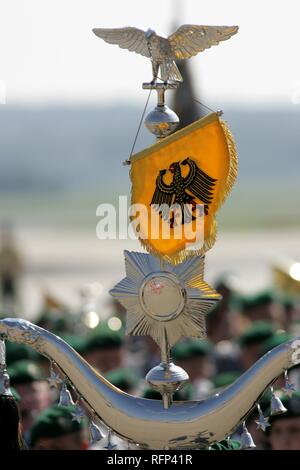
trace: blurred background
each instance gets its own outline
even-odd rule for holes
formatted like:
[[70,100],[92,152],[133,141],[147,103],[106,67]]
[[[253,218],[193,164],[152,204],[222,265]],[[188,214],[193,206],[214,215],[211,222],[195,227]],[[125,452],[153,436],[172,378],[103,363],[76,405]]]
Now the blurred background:
[[[142,83],[151,79],[151,63],[143,57],[106,44],[92,33],[92,28],[132,26],[154,29],[163,36],[169,36],[180,24],[239,25],[239,32],[229,40],[198,55],[181,66],[184,82],[177,92],[167,92],[167,102],[179,115],[184,126],[213,110],[222,109],[236,140],[239,156],[239,176],[232,193],[218,214],[219,233],[216,244],[206,257],[206,278],[224,298],[207,317],[207,341],[184,341],[175,346],[171,358],[188,372],[191,386],[175,399],[199,399],[230,384],[269,350],[300,333],[300,203],[299,173],[300,64],[298,57],[300,4],[292,0],[281,1],[197,0],[131,1],[69,0],[1,0],[0,28],[0,316],[14,315],[27,318],[61,336],[116,386],[129,393],[149,398],[160,398],[142,381],[145,374],[160,361],[159,349],[149,337],[124,337],[125,310],[109,298],[108,290],[125,275],[123,249],[142,251],[135,240],[99,240],[96,236],[97,208],[100,203],[117,203],[119,195],[130,195],[129,170],[121,163],[129,157],[148,93],[142,89]],[[81,437],[76,442],[56,439],[52,430],[43,427],[51,414],[54,425],[59,416],[48,406],[58,400],[58,391],[51,390],[46,380],[49,370],[48,361],[23,346],[7,343],[7,360],[11,382],[19,395],[23,434],[27,443],[38,449],[80,449],[89,447],[85,436],[72,426],[72,434]],[[257,414],[251,414],[249,428],[259,448],[300,449],[300,397],[298,393],[297,428],[293,426],[295,441],[284,444],[270,439],[256,428]],[[289,377],[279,378],[275,385],[282,394],[300,386],[299,367],[294,367]],[[153,138],[142,128],[135,147],[136,151],[151,144]],[[270,400],[269,394],[261,408],[266,411]],[[154,92],[147,110],[155,106]],[[69,430],[57,430],[60,436]]]
[[[122,166],[122,161],[128,158],[147,95],[140,85],[151,77],[151,65],[145,58],[106,44],[92,34],[92,27],[115,27],[130,25],[144,28],[151,27],[163,35],[168,35],[183,23],[240,25],[239,33],[231,39],[198,55],[185,64],[186,92],[212,109],[222,109],[236,140],[239,154],[239,176],[234,190],[219,214],[219,236],[216,245],[207,256],[207,279],[212,281],[225,273],[235,276],[236,288],[244,292],[252,292],[264,288],[272,282],[272,266],[279,258],[300,260],[299,227],[299,158],[300,64],[297,58],[299,4],[292,0],[288,0],[283,8],[281,2],[265,1],[240,2],[236,0],[201,2],[194,0],[166,0],[158,4],[135,0],[102,2],[95,0],[28,0],[24,2],[2,0],[0,24],[0,92],[0,221],[5,237],[9,231],[18,254],[19,306],[21,314],[34,319],[43,304],[45,296],[52,295],[73,308],[81,304],[81,287],[87,283],[97,282],[105,305],[107,290],[124,275],[122,249],[140,249],[138,243],[130,240],[113,240],[101,241],[96,238],[96,207],[103,202],[116,202],[119,195],[129,195],[130,187],[127,167]],[[168,104],[178,108],[192,120],[209,112],[190,98],[184,101],[185,107],[169,91]],[[142,129],[135,150],[150,144],[153,138]],[[154,106],[155,98],[153,94],[148,110]]]

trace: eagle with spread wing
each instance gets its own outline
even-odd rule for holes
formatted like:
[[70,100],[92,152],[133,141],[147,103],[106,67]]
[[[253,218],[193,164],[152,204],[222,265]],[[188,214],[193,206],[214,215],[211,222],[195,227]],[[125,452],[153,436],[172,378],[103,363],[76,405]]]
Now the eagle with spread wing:
[[103,28],[96,28],[92,30],[96,35],[108,43],[115,44],[124,49],[138,53],[151,59],[153,76],[153,83],[157,80],[160,68],[160,78],[164,81],[183,81],[182,77],[175,63],[176,60],[187,59],[212,46],[217,45],[222,41],[229,39],[232,35],[236,34],[238,30],[238,26],[207,26],[191,25],[183,25],[167,38],[162,37],[156,34],[154,30],[148,29],[146,32],[140,29],[133,27],[115,28],[111,29]]
[[[199,199],[200,202],[204,204],[204,208],[205,214],[208,214],[208,207],[213,198],[213,190],[217,180],[207,175],[204,171],[197,167],[196,163],[191,158],[187,158],[180,162],[174,162],[168,167],[173,176],[172,182],[168,185],[164,180],[164,176],[167,171],[166,169],[160,170],[156,180],[156,187],[150,204],[159,212],[164,220],[169,220],[171,228],[174,227],[175,219],[175,215],[172,207],[178,206],[181,210],[181,223],[183,224],[195,219],[193,211],[197,203],[195,198]],[[187,176],[183,176],[181,170],[181,165],[188,165],[189,169]]]

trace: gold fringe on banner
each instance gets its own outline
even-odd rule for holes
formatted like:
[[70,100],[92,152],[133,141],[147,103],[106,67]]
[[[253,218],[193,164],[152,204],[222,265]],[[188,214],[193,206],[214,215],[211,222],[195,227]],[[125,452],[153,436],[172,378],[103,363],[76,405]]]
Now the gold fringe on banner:
[[[136,193],[136,189],[135,185],[136,173],[134,176],[133,167],[134,163],[143,159],[151,158],[151,154],[157,152],[167,144],[178,141],[183,137],[194,131],[191,129],[198,129],[217,121],[219,122],[223,131],[225,137],[229,159],[229,165],[225,185],[218,195],[217,207],[215,208],[213,218],[210,223],[209,235],[205,237],[204,242],[200,248],[180,248],[177,252],[167,254],[156,248],[149,239],[143,238],[139,238],[141,245],[150,253],[165,261],[175,265],[184,262],[188,257],[202,255],[212,248],[216,240],[217,230],[217,224],[215,214],[224,202],[236,181],[238,170],[238,159],[236,145],[232,134],[225,121],[219,119],[217,114],[213,113],[168,137],[132,157],[131,161],[130,176],[132,184],[131,193],[131,204],[143,203],[143,197],[139,198]],[[154,163],[153,172],[156,172],[157,160]],[[146,177],[141,186],[148,184],[147,183]],[[147,171],[150,171],[148,162]],[[138,171],[139,176],[142,176]]]

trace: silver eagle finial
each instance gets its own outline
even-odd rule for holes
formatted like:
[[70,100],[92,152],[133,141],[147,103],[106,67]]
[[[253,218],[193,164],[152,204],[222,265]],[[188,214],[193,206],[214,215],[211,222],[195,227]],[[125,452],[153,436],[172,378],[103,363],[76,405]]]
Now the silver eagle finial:
[[154,30],[148,29],[146,32],[140,29],[134,27],[112,28],[94,28],[93,33],[108,43],[117,45],[121,48],[149,57],[152,63],[153,82],[156,82],[160,68],[160,78],[164,81],[179,82],[183,81],[182,77],[176,65],[175,61],[189,58],[210,47],[228,39],[238,31],[238,26],[203,26],[186,24],[181,26],[172,34],[167,39],[156,34]]

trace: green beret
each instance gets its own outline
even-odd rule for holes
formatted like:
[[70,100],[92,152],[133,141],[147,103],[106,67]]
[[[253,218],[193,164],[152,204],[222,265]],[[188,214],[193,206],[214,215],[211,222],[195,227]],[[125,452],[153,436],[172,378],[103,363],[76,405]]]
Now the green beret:
[[61,339],[62,339],[67,343],[76,351],[80,354],[84,351],[85,345],[85,339],[80,336],[67,333],[63,333],[60,335]]
[[6,341],[6,361],[7,365],[10,365],[20,360],[27,359],[33,361],[38,360],[41,356],[35,351],[31,348],[25,345],[12,342],[8,341]]
[[243,310],[243,304],[244,298],[240,293],[234,292],[233,292],[231,296],[230,302],[230,306],[234,311],[238,310]]
[[224,372],[216,376],[213,381],[215,388],[222,388],[230,385],[241,375],[240,373],[235,371],[230,371],[232,372]]
[[287,310],[294,308],[295,304],[295,299],[290,296],[286,296],[282,298],[281,299],[281,303],[283,307]]
[[173,398],[174,400],[183,401],[187,401],[192,399],[195,391],[195,387],[194,386],[191,382],[186,382],[181,389],[175,393],[175,399]]
[[90,334],[85,340],[83,348],[83,352],[89,352],[98,349],[120,348],[123,344],[124,340],[121,334],[117,331],[113,331],[107,327],[101,327]]
[[53,438],[77,432],[86,426],[86,419],[79,422],[72,419],[72,412],[74,412],[75,408],[74,406],[62,407],[64,406],[55,405],[43,411],[35,420],[31,428],[30,439],[31,446],[34,446],[40,438]]
[[44,310],[36,320],[35,322],[38,326],[45,327],[50,327],[51,331],[57,333],[61,333],[67,331],[69,326],[70,320],[69,312],[62,310],[58,313],[60,314],[54,313],[50,310]]
[[67,316],[66,318],[67,312],[65,315],[54,319],[52,323],[52,328],[50,329],[54,332],[59,333],[67,331],[69,327],[69,322]]
[[265,305],[272,303],[276,298],[274,292],[270,290],[266,290],[257,294],[252,297],[252,302],[254,306]]
[[274,334],[270,337],[263,343],[262,350],[263,354],[264,354],[276,347],[290,340],[291,339],[291,335],[290,335],[286,332],[282,332],[280,333],[276,333]]
[[238,299],[239,307],[242,312],[247,313],[252,307],[252,300],[250,296],[246,297],[239,297]]
[[[280,396],[280,399],[284,406],[287,410],[288,411],[284,413],[279,415],[270,416],[269,421],[271,425],[276,421],[282,420],[288,418],[300,417],[300,392],[294,392],[294,394],[290,397],[286,395]],[[268,428],[269,434],[272,430],[273,429],[269,428]]]
[[129,390],[137,386],[138,382],[138,378],[133,372],[133,371],[127,368],[119,368],[113,370],[108,373],[105,377],[108,381],[120,389],[124,391]]
[[178,361],[198,357],[203,357],[208,355],[212,351],[212,346],[210,342],[206,340],[191,340],[177,343],[173,349],[171,354],[173,359]]
[[12,386],[14,386],[27,383],[31,383],[37,381],[41,381],[46,380],[42,370],[38,365],[31,361],[26,360],[22,360],[16,362],[8,368],[8,373],[10,377],[10,382]]
[[245,313],[247,313],[252,310],[259,306],[263,306],[271,304],[276,298],[273,292],[271,291],[264,291],[252,296],[248,296],[240,298],[240,309]]
[[243,347],[260,342],[263,342],[270,338],[274,333],[274,326],[269,323],[261,321],[257,321],[252,324],[238,339],[238,343]]
[[230,313],[231,313],[242,310],[241,309],[240,307],[241,303],[241,296],[239,293],[232,291],[230,295],[229,302]]
[[261,397],[259,401],[259,404],[263,412],[267,411],[270,405],[272,397],[272,394],[270,388],[267,388]]

